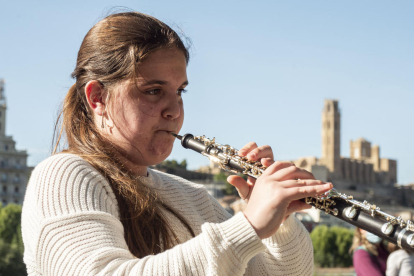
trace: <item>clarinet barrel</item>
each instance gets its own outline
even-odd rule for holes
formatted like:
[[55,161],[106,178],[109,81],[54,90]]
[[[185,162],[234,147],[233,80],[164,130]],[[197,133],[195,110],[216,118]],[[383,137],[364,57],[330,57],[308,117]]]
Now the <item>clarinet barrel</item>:
[[[414,223],[409,220],[406,222],[400,217],[396,217],[388,214],[382,211],[375,205],[371,204],[366,201],[362,202],[353,199],[353,197],[340,193],[335,189],[332,189],[322,195],[301,199],[306,203],[329,214],[360,228],[370,232],[409,251],[414,253]],[[228,145],[222,145],[215,142],[215,139],[209,139],[204,136],[194,136],[190,133],[183,136],[170,133],[180,140],[183,147],[189,149],[193,150],[207,157],[212,161],[218,164],[221,169],[235,173],[241,173],[257,179],[266,169],[260,162],[254,162],[238,155],[238,150]]]

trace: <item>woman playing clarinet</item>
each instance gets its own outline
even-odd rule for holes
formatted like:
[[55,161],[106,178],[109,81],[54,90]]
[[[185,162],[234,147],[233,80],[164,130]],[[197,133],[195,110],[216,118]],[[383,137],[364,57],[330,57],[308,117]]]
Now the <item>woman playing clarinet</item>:
[[32,173],[25,197],[22,218],[22,229],[25,248],[24,259],[29,275],[313,275],[313,250],[308,233],[292,213],[310,207],[299,199],[328,191],[333,185],[315,180],[312,174],[286,162],[274,162],[271,147],[248,143],[239,154],[269,167],[257,181],[230,175],[228,181],[235,186],[247,204],[246,209],[232,217],[208,193],[204,187],[176,176],[149,169],[167,158],[172,150],[174,138],[170,133],[179,133],[184,119],[184,95],[189,82],[186,71],[190,53],[177,33],[164,23],[150,16],[136,12],[125,12],[108,16],[92,27],[86,35],[79,49],[76,66],[72,74],[75,82],[66,95],[63,106],[54,154],[39,164]]

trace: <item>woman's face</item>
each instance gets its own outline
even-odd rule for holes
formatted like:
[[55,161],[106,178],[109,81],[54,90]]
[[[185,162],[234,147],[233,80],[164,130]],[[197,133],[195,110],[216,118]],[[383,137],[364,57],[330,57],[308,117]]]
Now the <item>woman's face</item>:
[[125,81],[115,88],[115,96],[110,107],[111,112],[107,124],[106,133],[113,142],[124,151],[128,160],[135,165],[144,167],[160,163],[168,157],[172,150],[174,138],[170,133],[178,133],[182,127],[184,116],[182,94],[188,83],[186,71],[186,60],[184,54],[176,48],[165,48],[152,53],[145,58],[139,65],[136,83],[132,81]]

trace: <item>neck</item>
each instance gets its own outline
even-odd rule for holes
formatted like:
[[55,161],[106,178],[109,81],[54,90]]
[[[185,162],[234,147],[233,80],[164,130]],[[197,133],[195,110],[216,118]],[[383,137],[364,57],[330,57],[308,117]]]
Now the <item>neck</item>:
[[126,168],[135,175],[138,176],[147,176],[147,172],[148,166],[141,166],[136,164],[130,160],[122,156],[121,157],[121,158],[123,161]]

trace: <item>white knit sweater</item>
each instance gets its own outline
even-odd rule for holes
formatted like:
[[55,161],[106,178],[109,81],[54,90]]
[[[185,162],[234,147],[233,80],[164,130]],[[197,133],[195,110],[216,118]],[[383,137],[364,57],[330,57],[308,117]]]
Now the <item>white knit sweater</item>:
[[33,172],[29,182],[23,206],[22,221],[22,231],[25,248],[24,259],[29,275],[244,275],[313,275],[313,251],[311,241],[307,232],[301,223],[293,216],[289,217],[274,236],[261,241],[242,212],[232,217],[211,197],[202,185],[195,184],[178,177],[156,171],[149,170],[149,176],[140,178],[143,182],[156,188],[167,205],[172,207],[187,220],[197,236],[193,239],[180,221],[172,215],[166,212],[166,217],[181,243],[162,253],[140,259],[136,258],[129,252],[124,236],[124,230],[119,218],[119,212],[115,196],[105,178],[87,162],[78,156],[69,154],[57,154],[39,164]]

